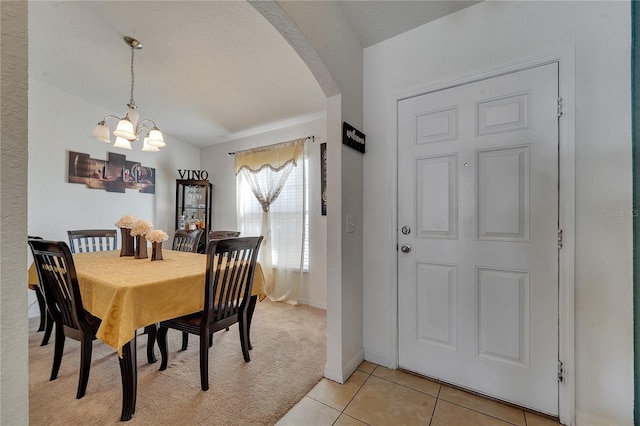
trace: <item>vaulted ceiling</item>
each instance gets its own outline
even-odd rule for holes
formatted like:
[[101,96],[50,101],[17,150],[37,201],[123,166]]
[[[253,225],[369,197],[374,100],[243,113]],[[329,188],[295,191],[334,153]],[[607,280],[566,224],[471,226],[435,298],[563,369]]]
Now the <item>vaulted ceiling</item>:
[[[29,5],[29,67],[30,77],[103,107],[113,114],[124,114],[130,95],[130,48],[122,39],[129,35],[141,41],[145,48],[136,51],[134,97],[141,117],[153,118],[164,132],[200,147],[321,117],[325,114],[326,98],[307,67],[276,30],[246,1],[80,1],[31,1]],[[362,45],[366,47],[445,15],[476,3],[469,1],[388,1],[336,1]]]

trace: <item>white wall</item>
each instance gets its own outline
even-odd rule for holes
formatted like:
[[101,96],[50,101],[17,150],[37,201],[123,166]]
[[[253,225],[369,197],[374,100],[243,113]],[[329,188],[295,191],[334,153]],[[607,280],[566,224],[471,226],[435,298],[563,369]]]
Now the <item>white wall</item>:
[[[142,152],[138,141],[131,152],[91,139],[91,132],[96,123],[104,116],[119,111],[109,111],[68,94],[34,79],[29,79],[29,107],[28,234],[50,239],[68,241],[66,231],[70,229],[103,228],[116,229],[115,222],[125,214],[131,214],[151,222],[157,228],[165,230],[171,237],[174,229],[175,195],[175,179],[179,178],[177,169],[199,169],[199,149],[168,135],[164,135],[167,146],[156,153]],[[67,182],[68,150],[90,154],[91,158],[108,160],[108,152],[124,154],[128,161],[140,161],[144,166],[156,168],[156,194],[145,194],[128,188],[124,193],[114,193]],[[34,293],[29,291],[30,316],[39,315],[35,301]],[[31,75],[38,75],[37,70],[30,70]],[[172,242],[166,241],[163,245],[168,246]]]
[[213,185],[212,210],[212,229],[237,229],[236,196],[236,182],[234,170],[234,158],[227,153],[278,143],[312,135],[315,136],[315,144],[308,141],[306,153],[309,159],[309,244],[310,269],[308,274],[304,274],[304,279],[300,289],[300,303],[306,304],[326,309],[326,241],[327,219],[321,215],[320,196],[320,144],[326,141],[326,119],[320,119],[285,128],[235,140],[205,148],[201,152],[200,169],[208,172],[210,181]]
[[[254,6],[274,25],[301,56],[316,78],[327,96],[328,177],[327,182],[328,199],[327,236],[327,361],[324,377],[343,383],[363,360],[362,337],[362,219],[363,215],[362,192],[363,159],[361,154],[350,152],[341,143],[342,122],[345,121],[366,133],[362,126],[362,48],[339,8],[334,2],[281,1],[277,3],[290,19],[287,23],[283,16],[272,8],[272,2],[253,1]],[[344,225],[346,215],[354,216],[356,226],[355,233],[346,233]],[[328,76],[333,82],[326,81]],[[303,34],[300,41],[299,32]]]
[[26,273],[25,240],[27,233],[26,215],[27,209],[27,154],[26,145],[28,129],[27,113],[28,105],[27,9],[27,2],[0,2],[1,25],[1,39],[0,60],[2,67],[0,78],[1,111],[0,140],[0,368],[0,425],[29,425],[28,339],[26,309],[27,298],[25,293]]
[[486,1],[365,49],[364,60],[364,126],[366,130],[368,151],[364,158],[364,335],[365,357],[380,362],[392,360],[392,304],[396,231],[392,228],[395,204],[390,162],[396,149],[388,143],[395,140],[392,113],[393,94],[537,56],[568,46],[575,46],[575,81],[576,105],[565,105],[576,110],[576,220],[575,297],[576,410],[578,424],[633,424],[633,399],[632,222],[629,214],[611,215],[606,212],[631,212],[631,202],[630,25],[630,6],[628,2],[508,2]]

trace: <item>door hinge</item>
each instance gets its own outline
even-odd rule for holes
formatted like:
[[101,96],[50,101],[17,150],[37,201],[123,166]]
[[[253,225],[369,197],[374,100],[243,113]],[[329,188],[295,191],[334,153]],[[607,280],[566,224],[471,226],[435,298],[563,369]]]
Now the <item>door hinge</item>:
[[561,229],[559,230],[558,231],[558,247],[560,250],[563,246],[563,230]]
[[563,382],[564,376],[563,362],[559,360],[558,361],[558,380],[559,382]]
[[558,97],[557,100],[557,115],[558,117],[562,117],[564,113],[563,108],[563,99],[562,97]]

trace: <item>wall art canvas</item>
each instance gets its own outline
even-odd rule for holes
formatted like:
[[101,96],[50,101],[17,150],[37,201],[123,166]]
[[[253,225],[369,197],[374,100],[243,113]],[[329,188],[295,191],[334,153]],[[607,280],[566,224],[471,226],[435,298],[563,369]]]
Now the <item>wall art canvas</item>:
[[140,162],[127,161],[125,155],[113,153],[108,153],[108,161],[91,158],[90,154],[68,151],[68,182],[83,184],[92,189],[99,189],[123,193],[127,189],[137,189],[139,192],[153,194],[155,193],[155,168],[143,166]]

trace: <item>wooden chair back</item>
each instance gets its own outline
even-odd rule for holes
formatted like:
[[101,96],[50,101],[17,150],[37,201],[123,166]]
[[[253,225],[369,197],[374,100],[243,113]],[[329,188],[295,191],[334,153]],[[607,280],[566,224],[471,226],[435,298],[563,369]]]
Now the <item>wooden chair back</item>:
[[78,253],[100,251],[117,250],[117,233],[115,229],[88,229],[84,230],[67,230],[70,246],[69,246],[72,253]]
[[238,322],[238,314],[243,311],[251,295],[254,273],[259,249],[263,236],[256,237],[232,238],[212,241],[207,248],[207,265],[205,285],[205,303],[204,315],[212,325],[211,332],[227,327],[232,324]]
[[[67,331],[76,330],[79,338],[83,333],[92,334],[92,327],[89,323],[83,305],[78,282],[71,252],[66,243],[61,241],[50,241],[39,239],[30,239],[28,242],[31,248],[41,286],[45,296],[47,307],[56,324],[62,324]],[[76,336],[68,336],[73,338]]]
[[174,237],[172,245],[172,250],[176,251],[189,252],[197,253],[200,240],[202,236],[203,230],[182,230],[180,229],[175,231]]
[[208,237],[208,241],[212,240],[216,240],[230,238],[235,238],[240,236],[240,232],[238,231],[217,230],[213,230],[209,232]]

